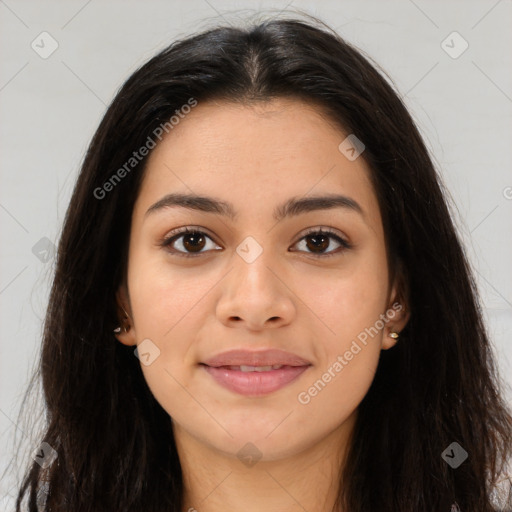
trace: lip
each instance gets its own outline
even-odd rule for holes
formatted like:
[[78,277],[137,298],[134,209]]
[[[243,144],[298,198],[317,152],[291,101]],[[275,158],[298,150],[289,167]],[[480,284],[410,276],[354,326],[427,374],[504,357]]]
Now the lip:
[[[295,380],[310,367],[311,363],[295,354],[277,349],[257,351],[250,351],[242,349],[228,351],[215,356],[199,365],[221,386],[231,391],[245,396],[256,397],[268,394],[281,389]],[[265,366],[282,365],[281,368],[264,371],[251,371],[245,372],[233,367],[243,366]]]
[[202,365],[205,371],[211,375],[216,382],[225,388],[236,393],[250,397],[256,397],[268,394],[278,390],[286,386],[296,379],[310,367],[308,366],[283,366],[282,368],[268,371],[258,372],[245,372],[238,370],[231,370],[225,367],[213,367]]
[[245,349],[234,349],[217,355],[201,363],[210,367],[231,366],[238,366],[242,365],[251,366],[266,366],[279,365],[294,366],[294,367],[311,365],[311,363],[295,354],[286,351],[275,349],[252,351]]

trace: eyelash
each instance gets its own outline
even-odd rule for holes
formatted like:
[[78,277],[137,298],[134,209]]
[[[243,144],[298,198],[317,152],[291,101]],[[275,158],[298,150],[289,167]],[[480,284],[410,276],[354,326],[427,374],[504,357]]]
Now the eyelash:
[[[314,228],[307,231],[296,243],[301,241],[308,236],[315,234],[316,235],[323,235],[333,239],[340,244],[342,249],[323,254],[307,253],[315,257],[324,258],[334,256],[352,248],[352,245],[342,238],[332,230],[319,228]],[[200,229],[185,227],[187,228],[181,228],[170,233],[170,235],[162,240],[159,244],[162,248],[167,248],[175,241],[184,235],[189,234],[196,234],[203,235],[213,241],[209,235]],[[171,253],[180,256],[178,257],[194,258],[206,253],[202,252],[198,253],[186,253],[172,249]]]

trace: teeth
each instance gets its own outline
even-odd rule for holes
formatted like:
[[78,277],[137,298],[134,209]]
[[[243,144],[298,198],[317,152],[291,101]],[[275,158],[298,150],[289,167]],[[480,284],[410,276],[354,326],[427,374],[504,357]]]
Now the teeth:
[[284,365],[275,364],[277,365],[261,366],[246,366],[248,365],[232,366],[229,368],[232,370],[239,370],[243,372],[262,372],[269,371],[281,368]]

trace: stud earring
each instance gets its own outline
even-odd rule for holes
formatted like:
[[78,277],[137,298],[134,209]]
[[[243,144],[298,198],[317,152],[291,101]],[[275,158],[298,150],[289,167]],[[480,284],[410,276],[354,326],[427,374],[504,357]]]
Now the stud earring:
[[121,328],[121,326],[116,327],[113,331],[116,335],[117,334],[121,333],[121,330],[123,330],[126,334],[131,328],[132,327],[128,324],[129,325],[122,325],[124,326]]
[[[117,334],[121,333],[121,330],[124,330],[125,333],[129,332],[129,331],[131,327],[129,323],[121,327],[121,326],[116,327],[113,331],[116,335]],[[125,319],[129,319],[129,316],[124,308],[121,305],[121,308],[123,311],[125,315]]]
[[394,339],[398,339],[399,337],[399,333],[392,331],[394,332],[390,332],[388,336]]

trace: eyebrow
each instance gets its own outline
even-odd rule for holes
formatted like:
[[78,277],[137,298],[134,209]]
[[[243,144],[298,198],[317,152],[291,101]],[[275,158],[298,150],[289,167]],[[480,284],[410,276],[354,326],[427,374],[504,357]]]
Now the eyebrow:
[[[341,208],[358,213],[364,218],[364,212],[361,206],[353,199],[347,196],[334,194],[314,196],[299,198],[293,197],[274,209],[273,216],[274,220],[278,222],[287,217],[297,216],[309,212],[337,208]],[[216,214],[224,216],[232,220],[236,219],[237,213],[232,204],[212,197],[203,196],[192,194],[184,194],[172,193],[165,196],[148,208],[144,217],[167,208],[175,207],[179,207],[197,211]]]

